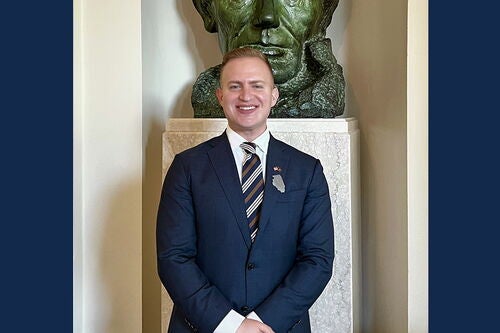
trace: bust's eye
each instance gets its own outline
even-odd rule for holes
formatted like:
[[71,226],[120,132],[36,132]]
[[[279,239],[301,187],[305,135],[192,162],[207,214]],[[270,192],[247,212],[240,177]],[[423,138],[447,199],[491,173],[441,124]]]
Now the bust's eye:
[[286,0],[286,4],[289,6],[296,6],[299,2],[299,0]]
[[[254,0],[227,0],[225,1],[228,6],[234,9],[241,8],[249,4],[249,3]],[[291,1],[295,1],[297,0],[293,0]],[[224,2],[223,0],[222,2]]]

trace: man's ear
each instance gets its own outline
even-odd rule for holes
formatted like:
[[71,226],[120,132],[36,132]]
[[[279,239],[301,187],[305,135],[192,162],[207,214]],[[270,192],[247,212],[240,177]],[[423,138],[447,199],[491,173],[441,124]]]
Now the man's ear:
[[277,87],[275,86],[274,85],[272,92],[272,103],[271,107],[275,106],[275,104],[276,104],[279,97],[279,91]]
[[207,32],[213,33],[217,32],[217,28],[211,6],[212,0],[193,0],[193,3],[196,9],[201,16],[204,22],[204,26]]
[[216,89],[216,96],[218,100],[220,105],[222,106],[223,93],[221,88],[220,87]]

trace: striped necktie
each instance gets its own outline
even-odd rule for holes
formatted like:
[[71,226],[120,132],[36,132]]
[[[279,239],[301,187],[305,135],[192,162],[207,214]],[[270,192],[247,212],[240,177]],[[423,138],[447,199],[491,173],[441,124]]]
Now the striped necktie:
[[256,147],[255,143],[245,142],[239,146],[244,150],[245,154],[242,171],[242,190],[244,198],[248,223],[252,242],[254,241],[258,230],[258,224],[260,216],[260,212],[263,199],[264,182],[261,162],[256,152]]

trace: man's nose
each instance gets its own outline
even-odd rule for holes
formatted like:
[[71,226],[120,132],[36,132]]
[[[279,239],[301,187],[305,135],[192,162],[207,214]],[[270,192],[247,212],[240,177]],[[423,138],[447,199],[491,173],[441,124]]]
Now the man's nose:
[[276,0],[257,0],[255,14],[252,22],[254,26],[263,29],[276,28],[279,26],[279,22],[276,5]]
[[250,99],[250,91],[246,87],[242,87],[241,91],[240,89],[239,99],[243,101],[249,101]]

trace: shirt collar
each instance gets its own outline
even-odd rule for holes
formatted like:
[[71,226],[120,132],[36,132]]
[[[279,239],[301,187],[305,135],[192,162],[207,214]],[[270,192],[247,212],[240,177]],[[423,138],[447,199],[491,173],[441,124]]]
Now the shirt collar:
[[[226,131],[227,136],[232,150],[235,151],[241,150],[240,144],[247,141],[241,136],[232,129],[228,125]],[[270,138],[270,132],[266,126],[266,130],[258,137],[254,140],[252,142],[256,144],[259,150],[261,150],[267,156],[267,152]]]

